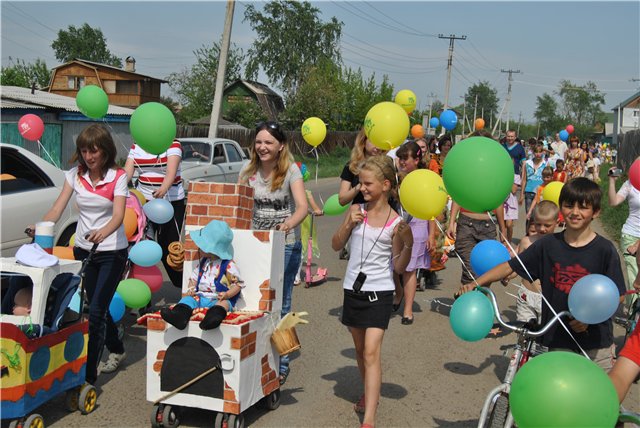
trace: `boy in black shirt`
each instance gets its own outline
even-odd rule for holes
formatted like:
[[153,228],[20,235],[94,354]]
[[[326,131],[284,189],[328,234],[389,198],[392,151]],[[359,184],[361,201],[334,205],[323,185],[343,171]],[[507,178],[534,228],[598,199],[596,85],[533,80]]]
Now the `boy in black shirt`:
[[[568,296],[572,286],[579,279],[590,274],[601,274],[610,278],[616,285],[621,296],[625,294],[625,286],[619,257],[614,245],[591,229],[591,222],[600,215],[601,190],[597,184],[583,176],[569,181],[563,186],[559,199],[560,209],[566,223],[566,230],[545,236],[534,243],[518,256],[534,280],[540,280],[543,295],[557,313],[568,309]],[[611,368],[614,360],[613,327],[611,319],[598,324],[587,325],[574,319],[568,322],[572,335],[593,361],[607,371]],[[478,286],[488,285],[505,277],[514,272],[526,279],[530,279],[517,258],[514,258],[497,266],[477,279],[477,283],[464,284],[459,290],[459,294],[469,291]],[[568,350],[579,352],[578,346],[561,325],[557,324],[542,338],[542,344],[553,350]],[[546,324],[554,315],[543,301],[542,314],[542,325]]]

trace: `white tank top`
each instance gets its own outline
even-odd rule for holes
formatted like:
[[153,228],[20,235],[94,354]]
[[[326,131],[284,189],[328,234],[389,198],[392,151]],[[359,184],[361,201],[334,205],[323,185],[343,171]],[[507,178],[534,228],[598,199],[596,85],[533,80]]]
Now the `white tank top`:
[[[392,272],[392,242],[393,232],[397,224],[402,220],[399,215],[392,219],[383,227],[372,227],[364,222],[357,225],[352,231],[350,243],[350,255],[343,285],[344,289],[352,290],[353,284],[359,272],[365,273],[367,277],[360,291],[393,291],[395,287]],[[361,267],[361,259],[363,262]]]

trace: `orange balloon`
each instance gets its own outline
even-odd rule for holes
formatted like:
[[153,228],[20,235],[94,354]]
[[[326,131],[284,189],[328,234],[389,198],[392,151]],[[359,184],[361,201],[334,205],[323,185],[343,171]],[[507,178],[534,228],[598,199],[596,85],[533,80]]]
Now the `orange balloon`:
[[411,127],[411,134],[415,139],[424,137],[425,133],[423,126],[419,124],[416,124]]
[[125,233],[128,239],[132,239],[131,238],[135,233],[137,229],[137,214],[134,209],[130,208],[126,208],[125,212],[124,221],[123,221],[125,229]]
[[60,259],[73,260],[75,260],[73,252],[73,247],[54,246],[52,250],[52,254]]
[[480,130],[484,128],[485,124],[485,121],[481,118],[477,118],[474,123],[475,127],[476,130]]

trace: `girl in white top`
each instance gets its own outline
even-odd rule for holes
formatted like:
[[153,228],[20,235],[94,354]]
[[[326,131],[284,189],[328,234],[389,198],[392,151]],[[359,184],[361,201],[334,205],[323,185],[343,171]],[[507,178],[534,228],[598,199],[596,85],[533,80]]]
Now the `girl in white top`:
[[[621,234],[620,245],[626,265],[628,278],[627,289],[629,290],[633,289],[632,284],[638,273],[638,265],[636,261],[635,252],[629,250],[640,238],[640,191],[631,184],[629,180],[625,181],[616,193],[615,185],[618,175],[612,175],[614,168],[609,169],[609,184],[608,195],[609,205],[613,207],[618,206],[628,199],[629,209],[629,214],[625,222],[622,227]],[[629,295],[626,299],[629,305],[634,301],[635,295]]]
[[74,251],[75,260],[81,260],[87,257],[92,247],[98,243],[97,251],[85,268],[83,281],[89,302],[89,334],[86,371],[86,381],[94,385],[98,375],[98,364],[105,344],[110,352],[109,358],[101,367],[102,372],[114,372],[126,355],[122,341],[118,337],[118,331],[109,313],[109,306],[122,276],[127,258],[127,248],[128,244],[123,225],[126,200],[128,193],[126,172],[116,166],[116,147],[108,130],[103,125],[95,124],[87,127],[79,135],[76,141],[76,152],[72,160],[78,160],[78,166],[65,173],[66,180],[60,195],[49,212],[43,217],[44,221],[57,222],[74,192],[79,210],[79,214]]
[[343,223],[332,238],[332,248],[338,252],[350,238],[350,257],[344,281],[344,297],[342,323],[348,326],[354,342],[358,366],[364,385],[364,394],[353,408],[357,412],[364,412],[363,425],[374,426],[381,385],[381,348],[384,332],[388,325],[393,303],[394,284],[391,270],[392,260],[395,271],[402,274],[410,259],[413,240],[411,229],[388,203],[389,196],[397,187],[393,160],[385,155],[369,157],[359,173],[360,190],[364,196],[365,204],[351,206]]

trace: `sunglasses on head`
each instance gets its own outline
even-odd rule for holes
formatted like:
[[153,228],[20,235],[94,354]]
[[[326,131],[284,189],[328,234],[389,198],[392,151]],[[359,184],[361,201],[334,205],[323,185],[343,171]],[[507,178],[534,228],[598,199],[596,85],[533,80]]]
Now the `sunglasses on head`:
[[277,122],[271,121],[261,121],[256,124],[256,130],[258,131],[262,129],[267,128],[278,131],[280,130],[280,126]]

